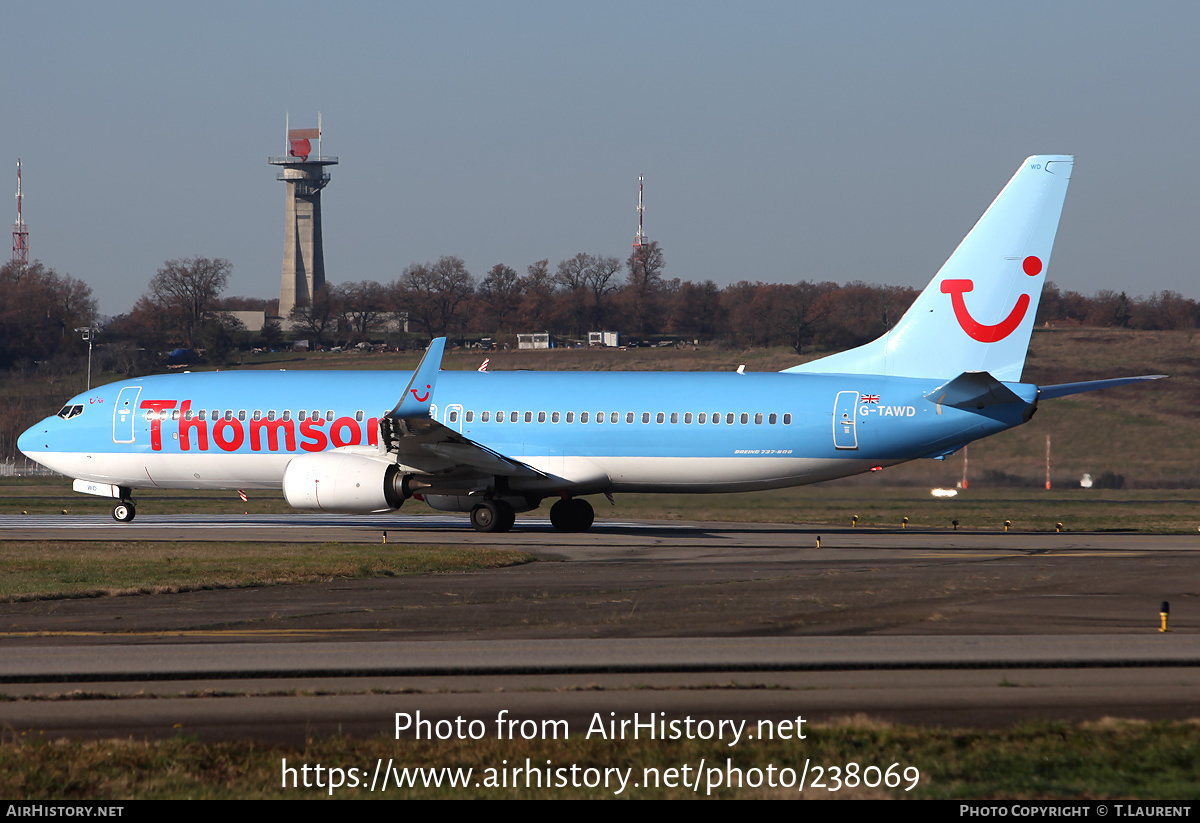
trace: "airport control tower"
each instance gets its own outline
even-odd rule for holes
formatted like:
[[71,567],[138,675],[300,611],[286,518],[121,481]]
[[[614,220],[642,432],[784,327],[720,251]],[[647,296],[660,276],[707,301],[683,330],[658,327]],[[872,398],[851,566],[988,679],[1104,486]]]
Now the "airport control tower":
[[[321,152],[321,121],[318,115],[318,127],[314,129],[287,129],[287,156],[269,157],[268,163],[283,167],[276,177],[287,184],[285,211],[285,238],[279,308],[279,315],[286,320],[296,305],[310,305],[313,293],[325,282],[321,216],[321,191],[331,179],[325,168],[338,163],[338,157],[324,157]],[[317,152],[312,154],[312,140],[316,140]]]

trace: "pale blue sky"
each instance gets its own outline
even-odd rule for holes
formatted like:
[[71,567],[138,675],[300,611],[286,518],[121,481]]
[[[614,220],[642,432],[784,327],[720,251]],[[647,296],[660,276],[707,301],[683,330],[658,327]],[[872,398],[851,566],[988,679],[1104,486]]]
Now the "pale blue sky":
[[478,277],[498,261],[520,270],[540,257],[558,261],[579,251],[626,257],[636,226],[637,175],[646,174],[646,231],[665,248],[668,275],[694,280],[851,280],[922,287],[1027,154],[1074,153],[1078,159],[1049,276],[1065,288],[1146,293],[1169,288],[1200,299],[1194,263],[1198,256],[1197,61],[1200,3],[624,3],[146,3],[108,2],[9,4],[3,60],[0,192],[9,192],[5,226],[15,217],[15,160],[23,158],[32,256],[90,283],[107,315],[126,311],[165,259],[197,255],[229,258],[235,269],[230,294],[277,296],[282,252],[284,187],[265,158],[282,153],[285,111],[296,128],[325,124],[325,152],[342,158],[324,195],[327,274],[331,281],[393,280],[409,262],[457,254]]

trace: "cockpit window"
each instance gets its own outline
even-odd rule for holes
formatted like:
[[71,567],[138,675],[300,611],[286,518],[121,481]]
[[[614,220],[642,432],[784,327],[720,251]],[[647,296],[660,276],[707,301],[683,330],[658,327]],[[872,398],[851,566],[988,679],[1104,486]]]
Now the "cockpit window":
[[84,406],[81,404],[68,404],[61,409],[56,415],[63,419],[70,419],[82,413]]

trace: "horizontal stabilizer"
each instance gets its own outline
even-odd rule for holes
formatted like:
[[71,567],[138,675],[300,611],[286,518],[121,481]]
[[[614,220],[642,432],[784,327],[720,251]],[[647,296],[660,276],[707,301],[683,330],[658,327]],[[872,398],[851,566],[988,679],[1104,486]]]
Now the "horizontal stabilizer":
[[1091,381],[1052,385],[1039,387],[1038,399],[1050,399],[1141,382],[1164,378],[1168,376],[1159,374]]
[[974,371],[963,373],[949,382],[926,394],[925,398],[937,404],[963,408],[982,408],[993,405],[1028,402],[986,371]]

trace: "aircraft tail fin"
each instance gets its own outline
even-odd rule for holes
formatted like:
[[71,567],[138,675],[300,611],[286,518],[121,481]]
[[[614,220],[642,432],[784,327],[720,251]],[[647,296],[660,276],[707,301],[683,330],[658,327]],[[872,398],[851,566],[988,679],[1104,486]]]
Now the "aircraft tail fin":
[[785,370],[789,372],[872,374],[908,377],[952,378],[963,373],[986,371],[1002,382],[1019,382],[1073,164],[1073,156],[1044,155],[1028,157],[998,196],[894,328],[869,344]]

